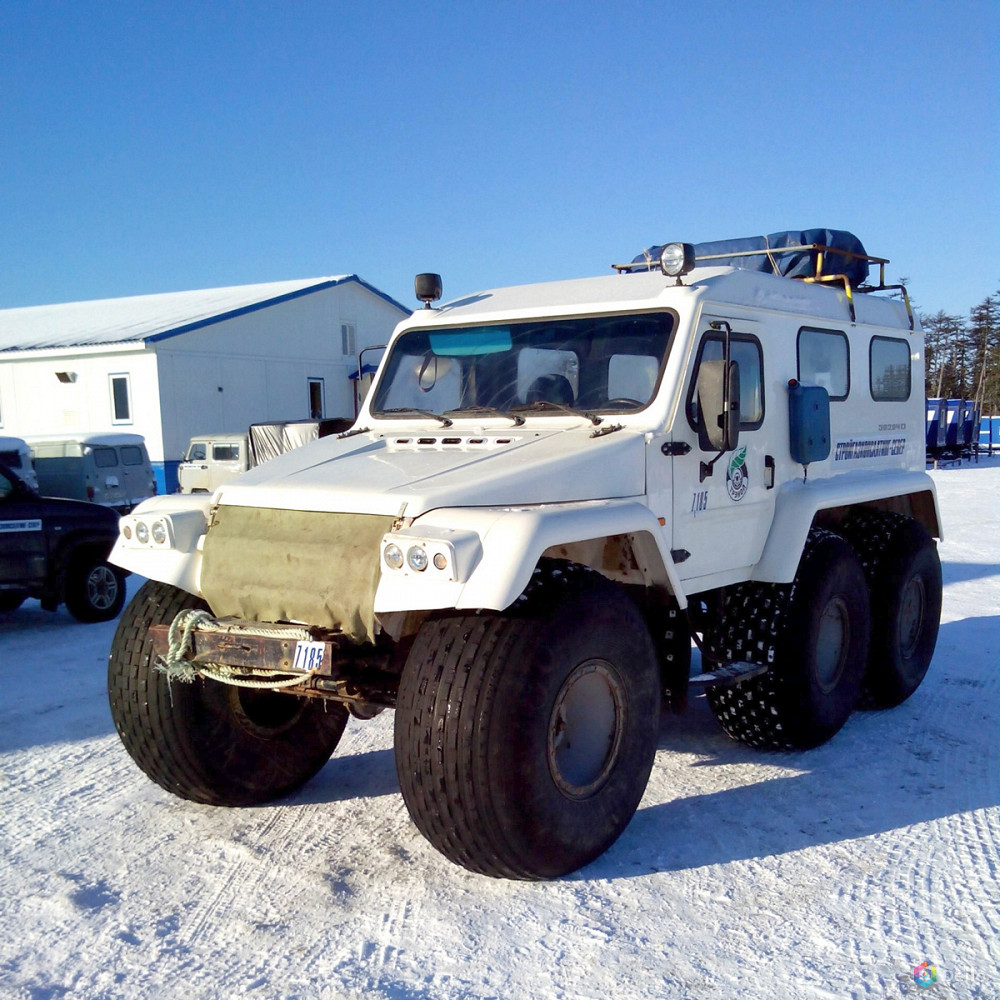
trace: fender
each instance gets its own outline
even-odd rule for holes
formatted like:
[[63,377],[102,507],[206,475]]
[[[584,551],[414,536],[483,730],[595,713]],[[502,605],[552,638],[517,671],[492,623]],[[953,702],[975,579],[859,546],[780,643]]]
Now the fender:
[[435,579],[433,573],[383,570],[373,605],[376,614],[449,608],[502,610],[510,606],[525,588],[539,559],[550,548],[629,534],[640,572],[649,582],[669,588],[683,608],[687,600],[669,554],[663,551],[660,525],[650,509],[636,500],[606,500],[512,508],[440,508],[426,514],[408,526],[385,536],[383,546],[391,541],[403,546],[409,541],[433,547],[435,542],[446,542],[457,556],[455,570],[450,579]]
[[857,506],[868,506],[905,513],[916,518],[932,536],[942,538],[941,521],[934,484],[926,472],[892,471],[880,473],[850,473],[830,478],[786,483],[780,487],[775,504],[775,513],[760,559],[751,575],[752,580],[760,582],[787,583],[793,581],[808,533],[820,512]]
[[[130,514],[122,517],[119,524],[119,534],[109,557],[111,563],[150,579],[176,586],[196,596],[202,596],[200,588],[201,555],[200,542],[208,526],[213,497],[201,494],[173,494],[151,498],[140,505]],[[161,545],[152,539],[151,529],[154,522],[161,522],[167,531],[165,540]],[[141,522],[151,534],[145,543],[139,541],[136,530]]]

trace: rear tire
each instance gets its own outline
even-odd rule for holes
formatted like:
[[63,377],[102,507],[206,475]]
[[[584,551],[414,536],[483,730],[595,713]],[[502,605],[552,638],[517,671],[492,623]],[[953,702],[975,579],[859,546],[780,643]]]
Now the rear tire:
[[860,511],[845,523],[844,532],[861,556],[871,594],[872,639],[861,699],[862,707],[884,709],[901,704],[919,687],[929,667],[936,644],[942,602],[942,576],[936,545],[923,526],[911,518],[874,511]]
[[213,805],[243,806],[264,803],[293,791],[319,771],[335,750],[346,725],[348,711],[341,705],[279,693],[238,688],[199,678],[191,683],[171,682],[156,667],[148,630],[152,624],[170,624],[182,609],[208,609],[203,601],[179,589],[149,580],[136,594],[121,618],[112,644],[108,670],[109,701],[116,729],[128,753],[150,779],[180,798]]
[[537,879],[561,876],[594,860],[618,838],[639,805],[651,768],[658,734],[660,695],[654,647],[636,605],[616,588],[600,578],[573,580],[553,607],[537,601],[523,616],[486,614],[444,618],[423,624],[402,673],[395,717],[396,766],[404,801],[419,831],[447,858],[473,871],[496,877]]
[[721,658],[770,664],[767,673],[726,688],[709,688],[707,699],[727,735],[751,745],[769,748],[810,749],[830,739],[844,724],[857,703],[868,651],[871,627],[867,586],[861,565],[847,542],[829,531],[816,530],[811,533],[792,588],[744,584],[727,596],[724,614],[726,638],[734,639],[717,650]]

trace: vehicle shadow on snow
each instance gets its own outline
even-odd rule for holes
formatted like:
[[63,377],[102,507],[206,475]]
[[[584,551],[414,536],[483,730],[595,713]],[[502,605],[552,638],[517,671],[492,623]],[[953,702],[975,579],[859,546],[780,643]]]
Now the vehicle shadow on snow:
[[324,804],[352,799],[369,798],[399,793],[399,784],[396,774],[393,749],[386,748],[356,754],[334,755],[314,778],[294,794],[293,801],[297,804]]
[[[989,653],[969,660],[964,652],[972,649],[995,650],[1000,632],[1000,617],[967,619],[942,626],[934,661],[923,685],[906,703],[888,711],[856,711],[842,731],[823,747],[801,752],[760,751],[729,740],[717,725],[705,698],[693,699],[685,716],[663,714],[656,762],[645,802],[669,795],[669,775],[657,777],[657,769],[671,766],[663,751],[697,755],[683,776],[685,789],[703,784],[705,790],[641,807],[618,842],[603,856],[569,879],[623,878],[782,854],[806,848],[880,834],[1000,803],[995,722],[1000,706],[1000,684],[991,666],[987,676],[980,676],[991,660]],[[761,774],[738,787],[717,788],[721,777],[714,769],[724,764],[761,766]],[[746,768],[735,777],[747,778]]]

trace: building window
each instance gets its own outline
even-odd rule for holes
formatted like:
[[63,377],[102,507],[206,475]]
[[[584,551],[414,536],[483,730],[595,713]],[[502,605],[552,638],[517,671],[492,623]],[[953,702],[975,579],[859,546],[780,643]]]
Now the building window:
[[342,352],[345,356],[354,357],[356,353],[356,338],[355,327],[353,323],[341,323]]
[[130,391],[130,378],[128,374],[114,374],[109,376],[112,411],[112,424],[132,423]]
[[308,384],[309,406],[310,417],[313,419],[321,419],[324,415],[324,380],[321,378],[308,378]]

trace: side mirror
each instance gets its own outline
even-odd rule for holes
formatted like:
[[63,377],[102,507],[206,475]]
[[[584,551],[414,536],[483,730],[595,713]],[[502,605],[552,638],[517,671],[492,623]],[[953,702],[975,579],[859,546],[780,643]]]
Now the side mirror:
[[739,438],[740,406],[740,384],[738,363],[734,361],[712,360],[702,362],[699,368],[697,386],[698,420],[699,445],[702,450],[722,453],[735,449]]

